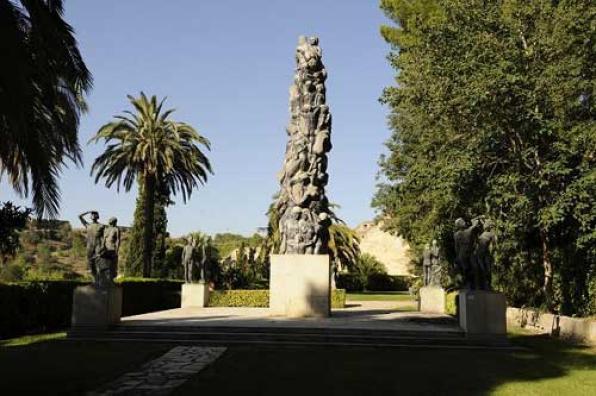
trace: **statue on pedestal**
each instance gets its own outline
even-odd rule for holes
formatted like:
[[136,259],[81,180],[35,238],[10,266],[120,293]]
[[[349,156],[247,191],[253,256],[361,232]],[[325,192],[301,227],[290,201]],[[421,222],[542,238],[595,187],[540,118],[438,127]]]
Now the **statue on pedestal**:
[[494,261],[491,250],[491,246],[496,242],[496,236],[493,230],[493,225],[491,221],[488,220],[483,223],[483,231],[478,238],[474,253],[474,266],[476,274],[475,280],[478,287],[476,288],[483,290],[491,290],[491,278],[492,268]]
[[[99,213],[94,210],[80,213],[79,218],[82,224],[86,229],[86,252],[88,269],[92,276],[95,284],[97,281],[96,248],[101,242],[101,237],[100,232],[103,225],[99,221]],[[90,222],[84,217],[90,213],[91,218]]]
[[432,255],[430,247],[430,244],[426,243],[423,252],[423,285],[427,287],[430,283],[430,278],[432,262]]
[[440,251],[436,239],[432,239],[432,245],[427,243],[423,251],[423,278],[424,286],[441,286],[440,275],[441,271],[440,262]]

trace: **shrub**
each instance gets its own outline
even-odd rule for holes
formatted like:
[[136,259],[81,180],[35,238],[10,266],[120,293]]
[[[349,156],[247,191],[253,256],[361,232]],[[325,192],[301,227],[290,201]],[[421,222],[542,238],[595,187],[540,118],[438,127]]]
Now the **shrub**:
[[181,303],[181,296],[180,296],[182,281],[145,278],[124,278],[117,279],[116,283],[121,284],[123,291],[122,316],[136,315],[151,312],[176,308],[179,308]]
[[349,292],[356,291],[360,291],[364,290],[365,286],[365,279],[358,274],[348,273],[342,273],[337,276],[336,283],[337,288],[346,290]]
[[331,297],[331,308],[345,308],[346,302],[346,290],[344,289],[334,289],[336,290],[332,290]]
[[209,300],[209,307],[260,307],[265,308],[269,306],[269,290],[219,290],[211,293]]
[[[211,292],[208,305],[211,307],[244,307],[265,308],[269,306],[269,290],[219,290]],[[332,308],[341,308],[345,307],[346,295],[346,291],[341,289],[332,290],[331,301]]]
[[367,279],[366,286],[366,290],[373,291],[408,291],[411,284],[411,277],[405,276],[393,276],[385,274],[379,273],[375,273],[369,275]]
[[447,292],[445,299],[445,312],[450,315],[455,316],[457,316],[457,307],[458,293],[457,291]]

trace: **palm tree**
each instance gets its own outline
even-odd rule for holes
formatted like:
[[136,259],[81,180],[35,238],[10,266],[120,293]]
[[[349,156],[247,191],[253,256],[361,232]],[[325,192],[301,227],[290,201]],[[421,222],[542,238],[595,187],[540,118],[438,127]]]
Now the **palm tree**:
[[207,174],[212,173],[211,164],[198,145],[211,149],[209,141],[188,124],[168,119],[174,110],[161,111],[165,98],[158,103],[156,95],[148,99],[142,91],[139,98],[127,96],[137,113],[126,111],[124,116],[115,116],[116,120],[102,126],[91,141],[96,142],[103,139],[108,146],[103,154],[95,159],[90,173],[95,175],[95,182],[105,178],[105,184],[109,189],[115,182],[119,191],[121,184],[128,192],[137,179],[144,194],[143,276],[150,277],[154,237],[154,211],[156,191],[165,192],[167,196],[181,192],[184,203],[190,197],[192,190],[207,181]]
[[337,269],[352,269],[360,255],[360,240],[356,232],[343,223],[332,224],[329,228],[329,240],[328,247],[330,259]]
[[0,64],[0,177],[6,173],[9,182],[16,192],[25,197],[32,193],[32,202],[38,216],[56,217],[59,209],[60,193],[57,179],[67,159],[81,165],[81,153],[77,133],[80,115],[86,108],[83,96],[91,87],[92,78],[82,59],[71,27],[62,19],[63,5],[61,0],[0,0],[0,51],[2,57]]

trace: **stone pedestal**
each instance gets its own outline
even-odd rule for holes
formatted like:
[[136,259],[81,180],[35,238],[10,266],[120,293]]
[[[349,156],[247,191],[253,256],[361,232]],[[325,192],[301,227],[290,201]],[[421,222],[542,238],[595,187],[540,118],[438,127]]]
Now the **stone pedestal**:
[[443,288],[436,286],[425,286],[420,289],[419,294],[420,292],[419,310],[424,313],[445,314],[445,291]]
[[328,317],[330,313],[330,293],[330,264],[328,255],[295,255],[271,255],[270,284],[270,313],[275,316],[298,317]]
[[190,307],[207,307],[209,299],[209,285],[203,282],[198,283],[186,283],[182,285],[181,296],[181,308]]
[[468,335],[485,336],[506,336],[506,300],[503,294],[494,292],[473,290],[462,290],[459,295],[459,318],[460,326]]
[[109,288],[102,289],[92,285],[87,286],[81,286],[76,288],[73,295],[72,324],[73,327],[107,327],[111,325],[117,324],[120,320],[122,312],[122,288],[116,285]]

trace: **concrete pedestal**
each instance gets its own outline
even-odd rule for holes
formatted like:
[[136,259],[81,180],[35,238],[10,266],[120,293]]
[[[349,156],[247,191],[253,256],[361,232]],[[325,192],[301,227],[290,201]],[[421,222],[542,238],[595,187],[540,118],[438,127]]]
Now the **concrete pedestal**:
[[182,285],[181,296],[181,307],[207,307],[209,299],[209,286],[203,282],[198,283],[186,283]]
[[445,314],[445,291],[443,288],[435,286],[425,286],[420,289],[419,294],[420,292],[419,310],[424,313]]
[[330,313],[330,264],[328,255],[271,255],[270,284],[270,313],[275,316],[298,317],[328,317]]
[[504,295],[500,293],[486,291],[468,290],[460,291],[459,298],[459,316],[460,326],[468,335],[506,336],[506,300]]
[[73,295],[73,305],[71,321],[73,327],[107,327],[111,325],[117,324],[120,320],[122,312],[122,287],[116,286],[104,289],[97,288],[96,286],[91,285],[89,286],[81,286],[76,288]]

